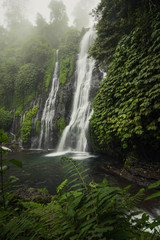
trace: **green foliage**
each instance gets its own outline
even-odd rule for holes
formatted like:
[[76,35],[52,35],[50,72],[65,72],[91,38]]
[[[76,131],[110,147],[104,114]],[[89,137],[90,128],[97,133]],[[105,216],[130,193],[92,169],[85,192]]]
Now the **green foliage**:
[[21,134],[22,139],[24,143],[28,143],[31,135],[32,129],[32,118],[35,118],[37,114],[38,108],[38,107],[39,106],[35,105],[32,110],[29,110],[26,115],[22,123]]
[[160,23],[159,14],[153,16],[148,14],[146,22],[142,25],[134,29],[129,35],[125,35],[118,44],[112,61],[108,68],[108,73],[106,78],[102,82],[98,93],[94,101],[94,113],[91,119],[91,125],[92,139],[95,150],[116,153],[123,153],[139,151],[143,145],[143,149],[150,150],[159,148],[160,140],[159,108],[160,88],[160,73],[159,69],[160,53],[160,40],[157,36],[158,27]]
[[20,161],[13,159],[10,160],[4,159],[4,155],[11,149],[4,148],[2,145],[7,143],[8,141],[8,137],[6,133],[4,133],[4,130],[0,129],[0,208],[2,208],[2,209],[6,207],[11,199],[13,198],[13,195],[11,193],[7,191],[8,188],[12,186],[12,184],[16,182],[19,179],[14,176],[10,176],[7,181],[4,182],[4,175],[9,169],[10,168],[9,163],[10,163],[16,166],[21,168],[22,167],[22,163]]
[[[130,239],[140,240],[144,239],[148,240],[152,239],[154,240],[158,239],[159,234],[156,228],[160,222],[160,218],[158,218],[149,223],[149,218],[147,214],[143,213],[141,218],[137,218],[137,214],[140,214],[135,209],[136,205],[142,198],[144,193],[144,189],[142,189],[132,197],[129,191],[130,186],[123,189],[109,185],[108,181],[105,178],[102,183],[98,184],[93,181],[91,181],[82,162],[76,162],[68,158],[64,158],[66,165],[66,170],[68,174],[68,178],[57,188],[57,195],[54,196],[49,204],[43,205],[33,202],[22,202],[16,203],[16,210],[9,208],[0,212],[0,235],[1,239],[34,239],[32,240],[41,239],[69,240],[73,239],[78,240],[91,239],[95,240],[100,239],[111,239],[115,240],[119,239],[126,240],[132,240]],[[149,234],[143,230],[151,229],[154,234]],[[158,184],[150,187],[157,186]]]
[[72,76],[74,72],[76,64],[76,57],[75,57],[78,51],[78,45],[80,38],[78,31],[72,29],[66,33],[63,40],[59,50],[60,62],[60,73],[59,78],[60,84],[65,84],[67,80],[67,78]]
[[[35,229],[36,224],[33,218],[26,217],[22,215],[21,217],[17,216],[16,216],[7,223],[6,224],[1,235],[2,239],[10,240],[25,239],[36,239],[38,240],[35,235],[31,236],[31,235]],[[8,212],[9,218],[10,216]],[[35,234],[36,236],[36,231]]]
[[21,116],[21,114],[22,114],[20,110],[16,110],[15,114],[15,118],[16,116],[17,118]]
[[48,62],[48,66],[45,72],[44,80],[45,84],[45,91],[48,92],[49,85],[52,77],[53,71],[55,65],[56,57],[56,53],[55,51],[56,50],[52,51],[52,56],[49,60]]
[[2,63],[0,66],[0,78],[1,88],[0,95],[2,99],[0,105],[7,106],[9,109],[11,104],[12,105],[13,98],[14,94],[15,86],[15,81],[19,66],[19,64],[15,57],[10,57],[5,60],[4,62],[4,59]]
[[36,133],[39,134],[40,134],[41,128],[41,121],[39,119],[36,124]]
[[93,12],[94,16],[98,22],[96,26],[97,33],[97,37],[91,49],[90,54],[95,58],[97,65],[102,65],[106,70],[106,64],[109,64],[113,59],[113,55],[117,46],[118,42],[120,41],[123,36],[130,33],[134,27],[138,26],[147,25],[147,19],[149,14],[153,15],[160,10],[160,5],[158,0],[123,0],[119,1],[101,0],[97,8]]
[[62,134],[64,129],[66,126],[65,120],[64,117],[61,117],[61,118],[58,125],[59,125],[59,130],[60,134]]
[[30,63],[34,64],[37,68],[42,69],[46,69],[48,65],[48,61],[50,61],[50,60],[53,56],[52,48],[48,46],[48,44],[44,42],[43,42],[38,38],[32,38],[30,41],[26,41],[22,48],[23,58],[24,58],[26,63]]
[[0,108],[0,128],[7,130],[11,127],[12,121],[13,119],[11,113],[3,108]]
[[32,108],[32,116],[33,118],[36,117],[38,110],[39,107],[36,105]]
[[62,1],[52,0],[51,0],[49,4],[49,7],[51,11],[50,14],[50,25],[48,31],[49,29],[49,34],[48,36],[51,42],[51,45],[55,48],[57,49],[61,41],[62,37],[68,29],[68,25],[67,27],[68,22],[68,18],[66,12],[66,8],[63,2]]
[[67,58],[62,58],[60,65],[60,78],[59,79],[60,83],[64,85],[67,79],[68,74],[68,70],[70,66],[70,62],[69,57],[65,57]]
[[18,101],[21,100],[24,104],[25,98],[25,97],[31,93],[36,89],[36,85],[37,81],[38,71],[35,65],[34,65],[30,63],[24,65],[20,68],[16,78],[15,85],[15,89]]

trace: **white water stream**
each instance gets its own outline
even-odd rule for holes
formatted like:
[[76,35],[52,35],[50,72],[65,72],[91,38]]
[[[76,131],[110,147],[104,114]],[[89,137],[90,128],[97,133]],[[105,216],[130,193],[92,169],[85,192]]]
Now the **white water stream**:
[[90,29],[84,36],[81,42],[80,47],[80,52],[77,63],[77,71],[76,88],[73,101],[72,112],[69,124],[64,130],[58,147],[57,152],[69,151],[73,151],[86,152],[87,150],[87,143],[86,132],[88,128],[89,120],[91,116],[92,112],[92,108],[91,104],[89,100],[89,96],[91,85],[92,75],[94,67],[94,60],[88,57],[88,52],[89,48],[93,42],[95,35],[93,28]]
[[49,94],[48,98],[46,101],[45,106],[43,110],[41,121],[41,130],[39,140],[39,144],[38,148],[41,149],[42,147],[44,148],[48,148],[48,145],[50,141],[51,133],[53,126],[53,119],[55,115],[55,106],[56,98],[59,86],[58,67],[58,49],[56,52],[56,59],[55,68],[53,76],[51,90]]

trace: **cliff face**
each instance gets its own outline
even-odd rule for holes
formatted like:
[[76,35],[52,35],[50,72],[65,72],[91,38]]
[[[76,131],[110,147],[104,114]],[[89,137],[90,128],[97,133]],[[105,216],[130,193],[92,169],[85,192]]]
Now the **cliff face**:
[[[135,19],[135,26],[128,34],[122,35],[120,40],[118,43],[108,69],[107,75],[100,85],[98,93],[94,101],[94,113],[90,121],[91,125],[92,145],[96,152],[110,153],[124,159],[133,156],[139,159],[147,161],[159,161],[160,147],[160,121],[159,114],[160,106],[159,102],[160,96],[160,39],[158,34],[160,23],[160,5],[157,1],[152,11],[148,11],[148,8],[144,9],[137,8],[141,14],[138,19]],[[103,34],[103,28],[100,29],[99,36],[106,36]],[[101,50],[102,56],[106,49],[102,48]],[[99,49],[99,45],[97,44],[97,48]]]
[[[58,90],[55,103],[55,108],[54,117],[52,121],[52,127],[50,130],[50,138],[47,145],[48,149],[54,149],[56,148],[61,136],[64,129],[69,123],[72,110],[73,97],[74,97],[76,81],[76,69],[71,77],[67,78],[66,84],[60,84]],[[22,127],[25,121],[30,110],[35,106],[37,106],[37,111],[35,115],[31,117],[30,123],[30,131],[28,135],[28,139],[26,142],[22,140],[22,146],[25,148],[31,148],[35,149],[39,148],[40,133],[41,125],[41,121],[44,107],[50,91],[51,87],[51,82],[48,93],[46,94],[42,91],[40,96],[36,97],[26,108],[22,116],[14,117],[11,132],[16,135],[16,139],[22,139]],[[92,82],[89,99],[92,103],[98,89],[99,84],[102,78],[102,74],[98,70],[94,69],[92,77]],[[44,145],[44,136],[42,142],[42,148],[46,148]],[[27,120],[27,125],[30,120]],[[42,130],[45,131],[45,128]]]

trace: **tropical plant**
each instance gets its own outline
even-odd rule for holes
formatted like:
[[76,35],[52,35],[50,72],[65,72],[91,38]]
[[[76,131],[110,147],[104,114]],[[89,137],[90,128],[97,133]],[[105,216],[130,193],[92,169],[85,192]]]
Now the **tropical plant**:
[[21,134],[22,139],[24,143],[28,143],[29,140],[31,135],[32,127],[32,120],[35,116],[36,117],[38,111],[38,107],[36,104],[33,108],[28,111],[22,123]]
[[128,35],[124,35],[117,45],[113,59],[108,68],[108,73],[106,78],[102,82],[98,93],[94,101],[94,113],[91,119],[91,130],[93,146],[95,151],[110,152],[113,154],[123,154],[125,155],[130,152],[134,152],[138,153],[140,158],[153,158],[158,160],[156,152],[159,148],[160,138],[159,112],[160,104],[159,106],[160,80],[159,62],[160,60],[160,39],[158,35],[158,30],[160,22],[159,19],[160,14],[155,14],[153,19],[153,15],[151,12],[146,21],[136,28]]
[[12,121],[13,117],[12,117],[11,113],[3,108],[0,108],[0,128],[7,130],[9,129],[12,123]]
[[9,169],[10,168],[9,163],[11,163],[17,166],[18,167],[22,167],[22,163],[19,161],[15,159],[11,159],[11,160],[4,159],[4,155],[10,150],[8,148],[4,148],[2,145],[2,144],[6,144],[8,142],[8,138],[7,133],[4,133],[4,130],[0,129],[0,173],[1,177],[0,184],[0,208],[1,206],[1,205],[5,208],[9,201],[13,197],[11,193],[7,191],[8,187],[11,187],[12,183],[13,183],[18,180],[15,176],[10,176],[7,181],[4,182],[4,175]]
[[[139,211],[136,210],[138,201],[141,201],[145,190],[141,189],[138,193],[133,196],[129,193],[130,186],[123,189],[110,185],[105,178],[102,183],[98,184],[91,180],[83,163],[81,162],[76,162],[69,158],[64,158],[66,170],[68,177],[57,189],[57,195],[53,196],[52,200],[48,205],[43,205],[33,202],[26,202],[28,201],[19,202],[17,207],[21,209],[19,212],[12,210],[9,215],[6,211],[0,214],[0,233],[1,239],[15,240],[16,239],[42,239],[47,240],[51,239],[64,240],[85,240],[83,239],[102,240],[111,239],[115,240],[119,239],[126,240],[140,240],[144,239],[148,240],[152,239],[157,240],[159,236],[158,229],[156,228],[160,223],[160,219],[158,218],[150,222],[147,214],[142,214],[142,218],[138,218]],[[159,181],[155,184],[150,187],[151,188],[159,186]],[[145,232],[148,228],[152,230],[152,234]]]

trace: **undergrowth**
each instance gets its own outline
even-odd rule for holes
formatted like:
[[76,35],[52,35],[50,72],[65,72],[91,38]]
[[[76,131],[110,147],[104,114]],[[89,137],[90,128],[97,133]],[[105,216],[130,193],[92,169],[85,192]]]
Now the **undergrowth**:
[[[159,235],[157,227],[160,223],[160,218],[155,219],[152,223],[149,222],[149,218],[146,213],[142,213],[142,217],[140,220],[136,217],[139,212],[137,210],[137,203],[143,199],[145,190],[141,189],[138,193],[133,196],[129,193],[130,186],[123,188],[111,186],[105,178],[102,183],[98,184],[90,180],[90,176],[88,175],[88,171],[81,162],[76,162],[69,158],[64,158],[67,175],[67,179],[57,188],[57,195],[53,196],[52,201],[46,205],[42,205],[38,203],[16,200],[18,201],[6,209],[1,208],[0,217],[0,239],[5,240],[25,239],[68,240],[128,240],[132,239],[135,240],[152,239],[157,240],[159,239]],[[151,185],[150,188],[157,187],[160,183],[160,181],[155,184]],[[150,228],[152,230],[152,234],[143,231]],[[156,196],[150,196],[151,199]],[[158,197],[159,192],[157,192]]]

